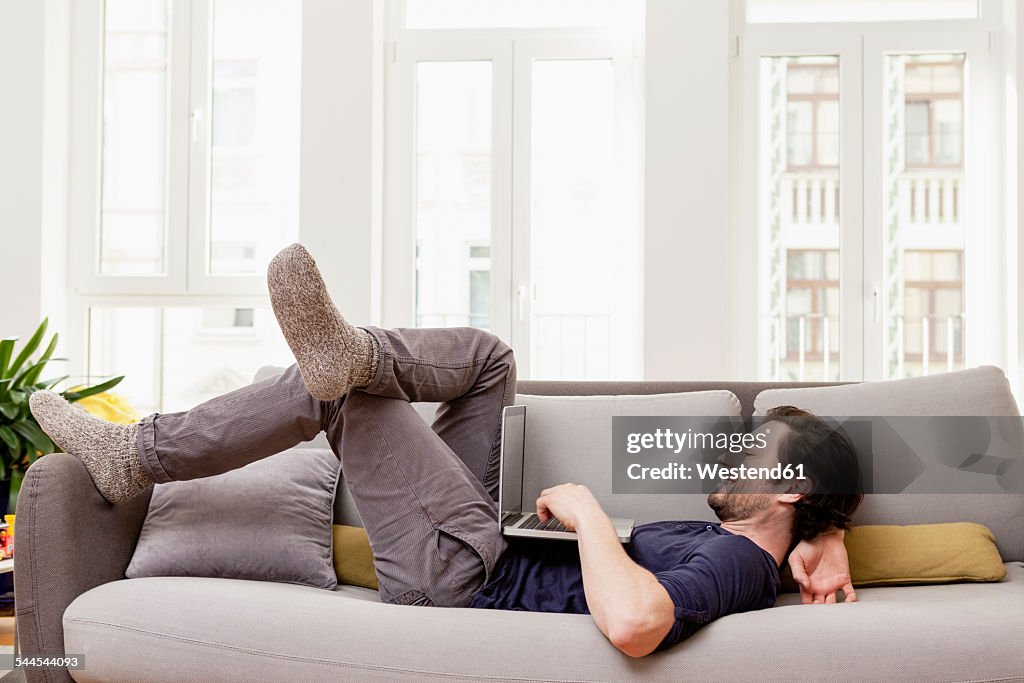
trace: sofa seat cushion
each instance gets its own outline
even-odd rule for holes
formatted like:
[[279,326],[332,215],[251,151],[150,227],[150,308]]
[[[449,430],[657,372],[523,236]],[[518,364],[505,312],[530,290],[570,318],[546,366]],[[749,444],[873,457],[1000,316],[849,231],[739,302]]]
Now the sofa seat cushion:
[[672,650],[635,660],[620,653],[605,640],[588,616],[399,606],[374,602],[364,589],[347,587],[331,592],[295,585],[206,578],[148,578],[112,582],[83,593],[67,608],[64,618],[66,652],[85,653],[88,669],[74,672],[77,680],[211,681],[492,679],[545,680],[823,680],[995,680],[1016,679],[1024,669],[1024,563],[1008,563],[1006,580],[996,583],[859,589],[860,602],[833,606],[799,605],[799,595],[783,595],[775,608],[723,617]]

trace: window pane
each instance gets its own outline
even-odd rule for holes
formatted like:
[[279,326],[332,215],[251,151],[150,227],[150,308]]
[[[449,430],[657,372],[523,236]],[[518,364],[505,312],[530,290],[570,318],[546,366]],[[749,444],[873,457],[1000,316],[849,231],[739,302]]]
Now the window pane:
[[790,166],[806,166],[813,163],[813,103],[805,101],[789,102],[787,109],[787,155]]
[[933,112],[935,123],[935,162],[939,164],[952,165],[961,163],[962,107],[961,99],[953,100],[938,100],[934,103]]
[[636,15],[640,6],[639,0],[560,0],[556,3],[549,0],[406,0],[406,27],[411,29],[474,28],[518,27],[523,28],[552,27],[587,27],[619,25],[632,14]]
[[760,109],[762,138],[759,190],[764,211],[758,219],[767,248],[758,255],[762,261],[760,289],[771,293],[762,314],[759,334],[761,363],[765,379],[792,380],[835,380],[839,378],[839,296],[840,180],[839,59],[834,56],[812,56],[804,57],[767,57],[761,59]]
[[470,272],[470,325],[484,329],[490,328],[490,270],[475,270]]
[[210,216],[208,273],[216,275],[262,275],[271,257],[285,245],[298,239],[299,134],[301,3],[290,0],[215,0],[214,7],[211,76],[211,101]]
[[169,7],[165,0],[107,0],[105,5],[104,52],[104,76],[99,273],[106,275],[160,275],[166,273],[165,248],[168,78],[167,74]]
[[966,180],[961,163],[964,55],[960,54],[932,55],[896,55],[885,57],[884,130],[883,150],[885,223],[884,227],[885,281],[883,300],[885,311],[884,355],[886,377],[921,376],[963,367],[964,316],[963,303],[963,253],[965,232],[962,189]]
[[531,332],[531,377],[547,379],[597,379],[609,377],[612,370],[612,329],[620,315],[627,321],[632,311],[617,303],[618,278],[635,276],[623,271],[616,246],[633,233],[615,221],[617,201],[622,191],[615,183],[614,73],[610,60],[544,60],[533,64],[531,159],[531,280],[535,288]]
[[490,321],[490,299],[478,288],[474,297],[473,287],[482,288],[485,271],[489,288],[489,262],[482,263],[484,251],[490,253],[491,229],[491,134],[492,66],[489,61],[468,62],[421,62],[416,67],[416,237],[417,267],[416,320],[418,326],[431,327],[476,325],[487,327]]
[[88,377],[81,382],[95,383],[111,376],[124,375],[124,380],[111,391],[126,398],[131,406],[143,416],[160,410],[161,373],[160,368],[161,325],[160,308],[140,307],[94,308],[89,309]]
[[938,19],[978,18],[978,0],[830,0],[826,2],[819,0],[746,0],[746,17],[748,22],[755,23],[892,21],[904,21]]
[[141,414],[186,410],[209,399],[251,383],[258,369],[266,365],[288,365],[294,362],[271,310],[266,308],[234,307],[94,307],[90,309],[89,348],[89,373],[95,382],[101,376],[124,374],[126,379],[112,391],[122,396]]
[[837,166],[839,161],[839,113],[838,100],[828,100],[820,103],[817,110],[818,118],[817,122],[818,136],[818,164],[824,166]]

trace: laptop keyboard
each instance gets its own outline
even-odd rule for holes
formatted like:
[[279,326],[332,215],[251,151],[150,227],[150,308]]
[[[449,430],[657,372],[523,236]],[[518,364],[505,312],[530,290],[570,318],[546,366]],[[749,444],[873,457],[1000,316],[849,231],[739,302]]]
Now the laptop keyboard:
[[520,520],[525,518],[527,521],[518,528],[540,531],[570,531],[558,519],[553,517],[544,523],[536,513],[521,513],[509,512],[504,515],[502,519],[502,526],[510,526],[515,524]]

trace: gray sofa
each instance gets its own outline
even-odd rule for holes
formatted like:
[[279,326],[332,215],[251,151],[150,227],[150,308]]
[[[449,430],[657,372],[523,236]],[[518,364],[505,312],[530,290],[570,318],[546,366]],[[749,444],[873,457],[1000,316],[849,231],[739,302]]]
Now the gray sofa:
[[[398,606],[379,603],[375,591],[343,585],[332,592],[294,585],[206,578],[123,578],[147,510],[149,492],[122,506],[110,506],[100,497],[83,467],[72,456],[56,454],[40,459],[27,473],[19,499],[16,606],[21,649],[27,654],[85,653],[87,669],[70,673],[78,681],[567,680],[869,680],[1024,681],[1024,495],[868,496],[856,517],[857,524],[980,521],[994,530],[1008,574],[1001,583],[860,588],[858,604],[801,605],[798,593],[783,593],[773,609],[728,616],[710,624],[673,650],[631,660],[610,646],[587,616]],[[671,403],[650,403],[643,395],[714,390],[733,391],[743,416],[750,416],[762,390],[819,385],[718,382],[522,382],[518,390],[530,407],[532,438],[552,449],[543,477],[568,477],[589,485],[611,514],[630,514],[642,522],[664,519],[715,519],[702,495],[611,496],[607,470],[609,426],[603,414],[665,414]],[[914,400],[892,393],[905,414],[1019,414],[1002,373],[990,367],[937,381],[908,381]],[[335,516],[337,523],[359,523],[350,498],[339,494]],[[795,394],[796,401],[826,406],[844,394]],[[29,680],[69,680],[68,671],[30,672]],[[876,396],[855,394],[849,400],[894,409]]]

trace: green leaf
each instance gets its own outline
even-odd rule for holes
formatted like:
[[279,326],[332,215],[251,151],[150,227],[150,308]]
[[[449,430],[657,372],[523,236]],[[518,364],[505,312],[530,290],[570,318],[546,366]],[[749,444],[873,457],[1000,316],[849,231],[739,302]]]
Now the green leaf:
[[21,366],[38,347],[46,331],[48,324],[48,318],[44,318],[40,325],[10,366],[6,376],[11,376],[20,370]]
[[20,449],[19,439],[13,430],[7,426],[0,426],[0,438],[9,448],[12,453],[17,453]]
[[34,366],[24,377],[22,383],[25,385],[33,385],[38,379],[47,362],[51,357],[56,347],[59,335],[55,332],[47,348]]
[[9,360],[10,360],[14,345],[18,338],[19,337],[8,337],[0,340],[0,378],[7,377],[6,373]]
[[10,420],[14,420],[17,416],[19,412],[19,407],[12,402],[4,402],[0,404],[0,414]]
[[61,382],[70,377],[70,375],[65,375],[60,377],[51,379],[43,380],[35,384],[36,389],[47,390],[52,389],[54,386]]
[[69,402],[74,402],[86,397],[101,393],[115,386],[123,380],[125,376],[118,376],[104,382],[75,392],[67,391],[61,393]]
[[49,453],[55,451],[55,446],[51,439],[33,422],[28,420],[11,425],[13,429],[22,436],[36,449],[45,453]]

